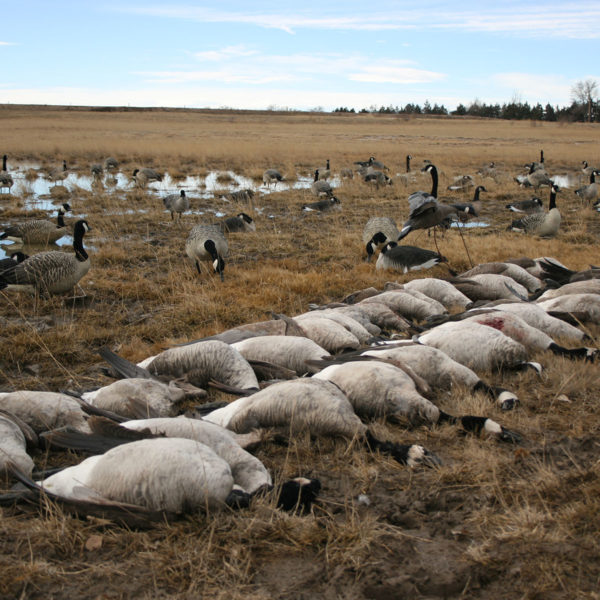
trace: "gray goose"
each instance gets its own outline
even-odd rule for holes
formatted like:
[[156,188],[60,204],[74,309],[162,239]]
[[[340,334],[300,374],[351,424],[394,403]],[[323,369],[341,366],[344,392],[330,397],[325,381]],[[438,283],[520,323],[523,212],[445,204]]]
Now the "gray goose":
[[593,170],[590,175],[590,180],[589,184],[580,188],[575,191],[575,194],[582,200],[589,202],[595,201],[598,196],[599,190],[599,184],[595,181],[596,176],[600,176],[600,170]]
[[272,182],[276,188],[277,183],[283,181],[283,176],[278,170],[274,169],[268,169],[264,171],[262,179],[263,179],[263,184],[269,187]]
[[48,220],[38,219],[31,220],[16,224],[6,228],[4,232],[0,235],[0,240],[10,240],[20,244],[44,245],[51,244],[55,242],[67,233],[67,228],[64,221],[65,212],[70,211],[71,207],[68,203],[64,203],[58,210],[57,223]]
[[215,225],[197,225],[191,231],[186,241],[185,250],[188,257],[194,262],[199,274],[201,274],[200,261],[212,261],[214,271],[219,273],[221,280],[224,280],[223,272],[225,264],[224,259],[228,254],[228,244],[220,228]]
[[318,196],[323,195],[330,196],[333,194],[333,190],[330,184],[326,181],[319,179],[319,171],[317,168],[314,173],[314,179],[311,185],[311,191],[313,195]]
[[45,296],[65,293],[71,291],[88,271],[90,267],[90,259],[83,245],[83,237],[90,229],[86,220],[78,220],[74,227],[74,237],[73,246],[75,254],[58,251],[47,251],[36,254],[18,264],[0,275],[0,289],[23,291],[29,291]]
[[174,214],[177,213],[179,214],[179,219],[181,219],[182,213],[187,211],[189,208],[189,200],[186,195],[185,190],[181,190],[179,194],[170,194],[163,198],[163,203],[166,209],[170,212],[172,220],[174,219]]

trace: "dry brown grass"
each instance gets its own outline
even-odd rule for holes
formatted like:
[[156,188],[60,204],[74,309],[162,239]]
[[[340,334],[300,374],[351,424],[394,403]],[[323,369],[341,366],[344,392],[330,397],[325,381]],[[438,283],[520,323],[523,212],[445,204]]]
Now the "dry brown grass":
[[[260,499],[248,512],[192,516],[145,531],[130,531],[72,517],[58,507],[0,509],[0,597],[13,597],[272,598],[449,597],[498,598],[597,598],[599,564],[598,367],[543,354],[537,358],[547,367],[545,374],[488,375],[490,379],[516,390],[523,402],[518,410],[503,415],[483,397],[458,390],[437,400],[448,411],[488,415],[523,434],[524,444],[516,448],[458,435],[452,427],[406,429],[377,422],[380,437],[423,444],[445,459],[441,469],[410,472],[386,458],[339,441],[296,439],[287,447],[265,445],[256,452],[278,480],[298,473],[319,477],[323,483],[322,502],[308,518],[289,516],[274,509],[271,498]],[[298,314],[310,304],[339,300],[352,290],[422,276],[377,272],[362,260],[361,230],[369,215],[393,216],[400,224],[406,217],[408,192],[430,188],[430,179],[417,175],[416,183],[377,190],[353,179],[340,187],[341,213],[302,215],[299,206],[313,199],[305,189],[255,196],[253,208],[191,196],[193,210],[218,209],[231,214],[250,211],[257,223],[257,234],[232,234],[224,283],[213,276],[199,276],[185,259],[182,245],[191,226],[210,216],[184,215],[181,226],[172,222],[155,193],[66,192],[76,215],[85,215],[94,230],[88,239],[94,267],[82,282],[90,301],[76,308],[57,297],[35,305],[31,298],[5,294],[0,297],[1,334],[0,383],[3,389],[56,389],[76,385],[86,389],[107,382],[95,349],[107,343],[134,361],[171,344],[208,335],[242,323],[265,319],[271,311]],[[416,169],[425,157],[439,165],[442,195],[466,199],[469,195],[444,191],[455,174],[471,173],[493,159],[506,174],[500,181],[485,180],[484,217],[492,226],[464,233],[474,263],[524,255],[552,255],[576,270],[597,262],[598,214],[581,208],[571,190],[558,195],[564,223],[556,240],[540,240],[504,231],[511,218],[503,205],[532,195],[511,180],[525,162],[536,159],[543,147],[550,172],[576,171],[582,159],[593,159],[599,132],[598,126],[433,119],[407,119],[391,116],[353,116],[165,111],[100,113],[3,107],[0,111],[4,148],[10,160],[30,159],[51,167],[65,158],[81,172],[111,154],[123,163],[123,173],[141,164],[171,171],[178,176],[231,170],[259,180],[265,167],[279,167],[291,180],[330,159],[334,171],[373,154],[390,166],[393,174],[404,171],[404,156],[411,152]],[[460,236],[453,229],[437,242],[454,269],[469,267]],[[23,208],[26,197],[0,198],[3,222],[34,215]],[[406,242],[433,249],[433,239],[417,231]],[[77,461],[74,455],[54,453],[47,458],[52,465]],[[426,274],[445,277],[448,271],[440,266]],[[357,502],[359,493],[369,496],[369,506]],[[47,457],[41,453],[34,458],[43,467]],[[133,206],[147,212],[125,212]],[[598,340],[598,327],[589,332]]]

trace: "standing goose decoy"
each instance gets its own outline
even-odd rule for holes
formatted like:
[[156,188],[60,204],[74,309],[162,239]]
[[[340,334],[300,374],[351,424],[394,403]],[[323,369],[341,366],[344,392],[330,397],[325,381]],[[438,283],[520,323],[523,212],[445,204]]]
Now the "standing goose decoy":
[[103,168],[101,164],[98,163],[91,165],[90,170],[91,174],[94,180],[97,181],[101,180],[101,179],[103,175]]
[[214,272],[219,273],[221,280],[225,280],[223,274],[225,264],[224,258],[228,256],[228,245],[227,241],[219,227],[214,225],[197,225],[191,230],[186,242],[185,249],[187,255],[194,263],[199,274],[201,274],[200,261],[212,261]]
[[67,293],[72,290],[89,270],[90,266],[90,259],[83,245],[83,238],[86,232],[91,230],[86,220],[78,220],[74,227],[73,247],[75,254],[58,251],[47,251],[36,254],[0,275],[0,289],[28,291],[44,296]]
[[322,167],[318,167],[317,169],[319,172],[319,179],[322,180],[326,180],[331,176],[330,163],[330,159],[326,159],[326,166]]
[[552,237],[557,234],[561,223],[561,215],[559,210],[556,205],[556,195],[559,190],[558,186],[552,183],[548,212],[530,214],[518,220],[514,220],[508,229],[513,231],[530,233],[543,237]]
[[532,187],[536,189],[543,185],[552,187],[553,181],[548,176],[543,166],[535,168],[537,163],[532,163],[526,166],[530,169],[524,177],[517,177],[516,180],[522,187]]
[[325,199],[321,200],[315,202],[302,205],[301,210],[304,212],[325,212],[331,210],[337,209],[341,209],[341,204],[338,198],[332,195]]
[[311,193],[316,196],[327,195],[325,196],[331,197],[333,194],[333,190],[330,184],[326,181],[319,179],[319,171],[317,168],[314,173],[314,177],[313,181],[311,185]]
[[367,260],[370,261],[376,249],[381,247],[389,242],[395,241],[398,237],[399,233],[397,226],[394,220],[388,217],[371,217],[367,222],[363,230],[362,240],[365,245],[367,254]]
[[0,236],[0,240],[10,240],[20,244],[45,245],[52,244],[62,237],[67,233],[67,228],[64,221],[64,216],[67,211],[71,211],[71,207],[68,203],[64,203],[58,210],[57,220],[56,224],[48,220],[38,219],[27,221],[8,227]]
[[2,170],[0,172],[0,190],[4,190],[4,188],[7,188],[9,194],[14,183],[12,175],[7,171],[7,156],[5,153],[3,156]]
[[427,269],[447,261],[443,256],[436,252],[412,246],[403,246],[399,245],[395,242],[389,242],[382,248],[376,263],[376,269],[390,269],[401,270],[405,273],[416,270]]
[[181,190],[179,194],[170,194],[163,198],[163,202],[165,209],[169,211],[171,215],[172,221],[174,218],[174,214],[178,213],[180,221],[181,219],[182,213],[186,212],[189,208],[189,200],[186,195],[185,190]]
[[62,167],[58,168],[52,169],[49,174],[49,179],[54,182],[55,186],[58,181],[63,181],[67,178],[69,174],[66,160],[63,160]]
[[105,159],[104,164],[104,168],[107,172],[112,173],[116,172],[118,169],[118,162],[115,158],[111,157],[109,157]]
[[528,200],[524,200],[508,204],[504,207],[514,212],[535,213],[543,212],[543,202],[539,197],[535,197]]
[[596,176],[600,176],[600,170],[593,170],[590,175],[590,180],[589,184],[580,188],[574,191],[575,193],[580,199],[589,203],[595,201],[598,196],[600,189],[599,183],[595,181]]
[[268,188],[272,183],[274,186],[276,188],[277,183],[283,181],[284,179],[283,175],[279,171],[275,169],[268,169],[264,171],[262,178],[264,186],[265,184]]
[[449,217],[453,216],[457,217],[457,209],[450,205],[445,205],[439,204],[437,200],[438,186],[438,174],[437,169],[433,164],[428,164],[421,170],[424,172],[429,172],[432,178],[432,189],[430,193],[419,191],[410,195],[408,199],[410,212],[409,213],[409,218],[404,224],[398,237],[398,242],[412,231],[419,229],[428,229],[439,225]]
[[233,217],[230,217],[218,223],[218,225],[223,233],[252,232],[256,232],[256,225],[253,219],[247,214],[242,212]]

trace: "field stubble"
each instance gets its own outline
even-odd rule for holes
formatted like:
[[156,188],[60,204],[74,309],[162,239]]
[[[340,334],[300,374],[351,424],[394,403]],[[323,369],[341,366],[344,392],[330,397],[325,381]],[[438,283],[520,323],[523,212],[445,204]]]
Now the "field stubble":
[[[374,426],[386,439],[422,443],[444,459],[440,469],[412,471],[342,441],[295,439],[287,446],[264,445],[256,451],[277,480],[299,474],[320,477],[323,487],[320,504],[309,517],[290,516],[274,509],[271,498],[259,499],[248,512],[190,516],[146,531],[128,531],[99,521],[73,518],[56,505],[1,509],[0,597],[79,597],[350,598],[418,597],[527,598],[598,598],[600,493],[598,367],[543,354],[537,357],[547,368],[541,379],[531,372],[488,377],[517,392],[523,404],[511,413],[501,413],[482,397],[457,389],[436,399],[449,412],[485,414],[522,433],[525,441],[518,448],[461,436],[448,425],[430,430],[378,423]],[[245,210],[256,219],[257,233],[229,235],[230,254],[223,283],[211,273],[199,276],[183,254],[188,230],[208,215],[184,214],[181,223],[171,221],[156,193],[67,192],[76,216],[85,215],[94,231],[86,238],[94,266],[81,283],[89,299],[76,307],[57,297],[35,304],[32,298],[5,294],[0,297],[1,342],[0,383],[2,389],[90,388],[108,382],[95,350],[105,343],[135,361],[170,345],[206,336],[239,324],[268,318],[271,311],[293,315],[307,310],[308,304],[337,301],[353,290],[427,275],[447,277],[446,267],[407,275],[378,272],[363,260],[361,230],[369,216],[391,216],[400,224],[407,216],[406,195],[431,186],[429,178],[416,173],[414,182],[377,189],[356,180],[344,181],[336,192],[343,209],[324,214],[301,214],[300,205],[313,199],[306,189],[255,195],[253,207],[196,197],[190,189],[192,211],[215,208],[232,215]],[[198,175],[213,169],[231,170],[257,179],[266,167],[278,167],[290,179],[330,160],[334,171],[374,155],[397,173],[404,171],[404,156],[410,152],[416,169],[428,158],[441,169],[441,195],[468,201],[471,194],[445,191],[451,179],[495,160],[505,174],[497,180],[484,179],[483,218],[491,226],[463,232],[474,263],[519,256],[555,256],[575,270],[598,262],[598,214],[581,206],[571,190],[563,190],[557,199],[564,221],[557,239],[543,240],[505,232],[512,216],[503,205],[533,196],[511,180],[525,162],[535,160],[543,147],[550,173],[576,172],[582,160],[596,159],[598,126],[514,123],[389,117],[163,111],[106,113],[15,108],[0,109],[6,152],[12,160],[35,160],[50,166],[66,158],[81,173],[110,154],[121,162],[123,173],[141,165]],[[459,233],[452,228],[436,241],[452,267],[459,271],[470,267]],[[2,221],[32,216],[15,197],[0,199]],[[77,461],[69,452],[35,456],[38,466]],[[434,249],[433,237],[416,231],[405,242]],[[598,346],[598,328],[589,331]],[[539,192],[547,207],[547,190]]]

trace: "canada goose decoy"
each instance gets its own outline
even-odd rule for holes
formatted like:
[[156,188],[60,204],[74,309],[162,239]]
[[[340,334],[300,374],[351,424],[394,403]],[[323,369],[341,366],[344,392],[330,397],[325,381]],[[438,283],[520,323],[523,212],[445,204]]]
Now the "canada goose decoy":
[[330,165],[330,161],[331,160],[327,159],[326,164],[326,166],[322,167],[318,167],[317,169],[319,172],[319,179],[322,180],[327,180],[331,175]]
[[389,242],[382,248],[376,263],[376,269],[392,269],[401,270],[405,273],[411,271],[430,268],[442,262],[447,262],[445,258],[436,252],[412,246],[399,245],[395,242]]
[[171,215],[172,221],[174,218],[174,214],[178,213],[180,221],[181,219],[182,213],[186,212],[189,208],[189,199],[186,194],[185,190],[181,190],[179,194],[170,194],[163,198],[163,202],[165,209],[169,211]]
[[437,169],[433,164],[429,164],[422,169],[423,172],[429,172],[432,178],[432,189],[430,193],[419,191],[410,195],[408,199],[410,212],[409,213],[409,218],[404,224],[398,237],[398,242],[412,231],[419,229],[428,229],[441,224],[447,218],[453,216],[457,216],[457,209],[450,205],[442,205],[437,201],[438,181],[438,176]]
[[411,161],[413,157],[410,155],[406,155],[405,162],[405,173],[398,173],[396,177],[399,180],[405,185],[408,185],[408,183],[413,182],[415,178],[415,173],[411,171]]
[[513,212],[535,213],[543,211],[543,202],[539,197],[535,197],[530,199],[516,202],[505,205],[505,209],[506,208]]
[[580,188],[574,191],[575,193],[580,199],[589,203],[595,201],[598,196],[600,185],[595,181],[596,176],[600,176],[600,170],[593,170],[590,175],[590,179],[589,184]]
[[149,168],[144,168],[140,169],[136,168],[132,174],[133,179],[137,187],[144,188],[148,183],[153,182],[162,182],[162,176],[158,172],[153,169]]
[[221,230],[218,226],[212,225],[197,225],[191,230],[186,242],[185,249],[187,255],[194,263],[199,274],[201,274],[200,261],[212,261],[213,270],[220,275],[222,282],[224,278],[223,273],[225,265],[224,258],[228,256],[228,243]]
[[54,182],[55,186],[58,181],[64,181],[68,177],[69,173],[66,160],[63,160],[62,167],[55,168],[50,171],[49,175],[49,179]]
[[55,224],[51,221],[40,219],[35,219],[16,224],[7,228],[0,236],[0,240],[10,240],[20,244],[45,245],[52,244],[62,237],[67,233],[67,228],[64,221],[64,216],[67,211],[71,211],[71,207],[68,203],[64,203],[58,210],[57,220]]
[[367,254],[367,260],[370,261],[376,249],[381,247],[389,242],[394,241],[398,238],[399,232],[396,224],[394,220],[388,217],[371,217],[367,222],[363,230],[362,240],[365,245]]
[[272,183],[274,186],[276,188],[277,183],[283,181],[284,179],[283,175],[279,171],[275,169],[268,169],[264,171],[262,178],[264,186],[265,184],[268,188]]
[[352,169],[350,168],[342,168],[340,171],[340,175],[342,179],[352,179],[354,178],[354,174]]
[[2,170],[0,172],[0,190],[4,190],[6,187],[9,194],[14,183],[13,177],[7,170],[7,156],[5,153],[3,156]]
[[321,200],[315,202],[302,205],[301,210],[304,212],[325,212],[331,210],[337,209],[341,209],[341,204],[338,198],[332,195],[325,199]]
[[374,169],[383,170],[389,170],[389,168],[388,167],[384,165],[384,163],[380,161],[375,159],[375,157],[371,156],[368,162],[368,166]]
[[118,170],[118,166],[119,166],[118,162],[115,158],[111,157],[107,157],[104,162],[104,168],[107,172],[112,173],[113,173]]
[[314,177],[313,181],[311,185],[311,193],[316,196],[325,195],[329,197],[333,195],[333,190],[330,184],[326,181],[319,179],[319,171],[317,168],[314,173]]
[[477,174],[483,177],[488,177],[495,178],[497,174],[496,165],[495,167],[495,162],[492,161],[477,171]]
[[252,203],[253,198],[255,193],[252,189],[248,188],[240,190],[228,193],[225,197],[228,201],[235,202]]
[[74,254],[58,251],[47,251],[36,254],[9,270],[4,272],[0,277],[0,289],[29,291],[43,296],[67,293],[72,290],[89,270],[90,266],[90,259],[83,245],[83,238],[86,232],[91,230],[86,220],[80,220],[75,223],[73,241]]
[[475,185],[475,183],[472,176],[468,175],[464,175],[455,177],[453,182],[446,189],[454,191],[460,190],[461,191],[466,191]]
[[540,158],[539,162],[535,161],[531,163],[531,168],[533,171],[544,170],[545,168],[545,164],[544,153],[543,149],[541,150],[540,151]]
[[103,168],[101,164],[98,163],[91,165],[90,170],[91,174],[94,180],[98,181],[102,178],[103,174]]
[[375,183],[379,187],[383,185],[393,185],[393,180],[381,170],[373,170],[375,169],[369,171],[363,176],[363,180],[367,183]]
[[561,222],[561,215],[559,210],[556,205],[556,195],[559,190],[558,186],[552,184],[551,189],[549,207],[548,212],[536,213],[530,214],[520,219],[513,221],[511,225],[508,229],[513,231],[530,233],[543,237],[551,237],[557,235]]
[[480,192],[488,192],[484,186],[477,186],[474,191],[473,199],[471,203],[453,203],[450,205],[457,209],[459,220],[464,221],[468,220],[473,217],[478,217],[481,207]]
[[0,277],[4,271],[13,268],[17,264],[22,262],[29,257],[29,256],[20,251],[11,253],[10,257],[0,259]]
[[224,233],[249,232],[256,232],[256,224],[252,218],[247,214],[242,212],[233,217],[229,217],[217,224]]
[[515,178],[518,183],[523,187],[532,187],[536,189],[543,185],[552,187],[553,181],[548,176],[543,166],[537,168],[534,166],[538,163],[532,163],[527,166],[529,170],[525,176]]

